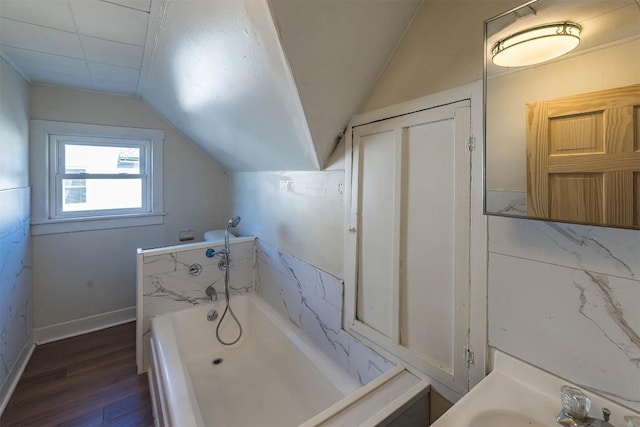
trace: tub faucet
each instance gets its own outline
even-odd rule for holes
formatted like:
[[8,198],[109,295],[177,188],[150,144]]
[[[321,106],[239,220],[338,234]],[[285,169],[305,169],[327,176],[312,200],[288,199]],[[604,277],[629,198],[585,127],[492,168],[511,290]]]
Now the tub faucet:
[[591,404],[591,400],[578,389],[567,385],[561,386],[562,408],[556,419],[557,423],[567,427],[615,427],[609,421],[611,412],[606,408],[602,408],[603,416],[603,420],[588,416]]
[[205,291],[207,296],[210,297],[210,298],[212,302],[216,302],[218,300],[218,296],[216,291],[213,285],[209,285],[206,289]]

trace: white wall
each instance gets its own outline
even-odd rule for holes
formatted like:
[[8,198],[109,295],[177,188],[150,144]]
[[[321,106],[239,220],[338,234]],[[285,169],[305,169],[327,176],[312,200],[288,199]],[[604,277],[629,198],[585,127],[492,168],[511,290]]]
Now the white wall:
[[28,161],[29,88],[27,82],[4,60],[0,58],[0,412],[9,385],[17,373],[15,366],[28,343],[32,332],[32,292],[30,223]]
[[230,215],[240,215],[242,220],[237,230],[242,235],[253,235],[284,252],[338,277],[343,278],[343,253],[344,195],[340,193],[340,186],[344,184],[344,170],[331,170],[323,172],[244,172],[229,174],[229,203]]
[[339,278],[343,278],[344,230],[344,140],[342,140],[329,159],[327,169],[321,172],[293,171],[245,172],[228,174],[228,216],[239,215],[242,219],[237,229],[238,234],[255,236],[281,251],[304,261]]
[[5,60],[0,58],[0,110],[0,190],[29,186],[28,163],[28,138],[29,116],[29,88],[27,83]]
[[407,30],[403,39],[396,49],[393,56],[380,76],[366,103],[360,108],[360,112],[370,111],[435,93],[447,89],[457,87],[481,79],[483,75],[483,25],[484,21],[523,3],[523,0],[424,0],[411,25]]
[[[84,317],[135,306],[135,270],[136,248],[177,244],[180,230],[193,229],[198,240],[207,229],[222,227],[225,221],[226,199],[225,177],[223,171],[188,140],[169,125],[140,99],[136,97],[101,94],[48,86],[34,85],[31,92],[31,118],[36,119],[105,125],[161,129],[165,131],[164,150],[164,206],[166,214],[163,225],[33,236],[34,274],[34,326],[39,328]],[[33,186],[44,185],[40,182],[32,182]]]

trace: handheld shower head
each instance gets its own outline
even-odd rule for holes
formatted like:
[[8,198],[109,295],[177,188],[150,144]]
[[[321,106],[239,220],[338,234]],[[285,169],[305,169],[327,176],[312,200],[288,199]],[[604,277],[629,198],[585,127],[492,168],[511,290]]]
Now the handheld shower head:
[[226,228],[231,228],[238,227],[236,226],[240,223],[241,219],[239,216],[235,216],[228,220]]
[[229,229],[231,228],[235,228],[240,222],[241,218],[238,216],[234,216],[228,220],[225,231],[225,253],[228,255],[230,251],[229,244]]

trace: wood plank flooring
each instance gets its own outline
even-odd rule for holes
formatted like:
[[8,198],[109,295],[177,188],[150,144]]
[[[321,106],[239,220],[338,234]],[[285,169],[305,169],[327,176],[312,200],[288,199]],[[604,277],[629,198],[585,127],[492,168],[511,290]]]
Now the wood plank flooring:
[[126,324],[47,344],[37,346],[0,420],[0,426],[80,426],[84,427],[101,426],[153,426],[153,421],[147,374],[136,376],[135,351],[135,321]]

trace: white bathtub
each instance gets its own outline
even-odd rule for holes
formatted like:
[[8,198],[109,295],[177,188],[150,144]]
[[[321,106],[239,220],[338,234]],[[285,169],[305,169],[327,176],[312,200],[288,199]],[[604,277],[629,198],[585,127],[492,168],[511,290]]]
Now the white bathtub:
[[[232,308],[242,323],[244,334],[238,343],[229,347],[219,344],[215,336],[215,328],[219,319],[213,322],[206,320],[207,312],[215,307],[222,315],[223,303],[210,304],[169,315],[157,316],[152,323],[153,372],[157,386],[157,393],[168,425],[229,426],[277,426],[298,425],[325,409],[359,387],[357,383],[341,371],[315,349],[255,294],[232,297]],[[221,329],[222,339],[232,340],[237,328],[228,313]],[[222,364],[212,365],[214,358],[223,358]]]
[[[180,426],[241,426],[252,427],[312,425],[378,425],[381,420],[390,419],[428,392],[428,384],[399,366],[363,387],[350,377],[308,341],[296,327],[283,318],[256,294],[232,296],[231,305],[243,327],[243,336],[238,343],[228,347],[217,343],[214,330],[219,319],[210,323],[206,318],[208,311],[215,308],[222,315],[224,304],[219,302],[156,317],[152,322],[150,381],[157,425]],[[232,318],[228,313],[221,329],[223,339],[232,340],[236,331]],[[221,363],[213,365],[213,359],[222,359]]]

